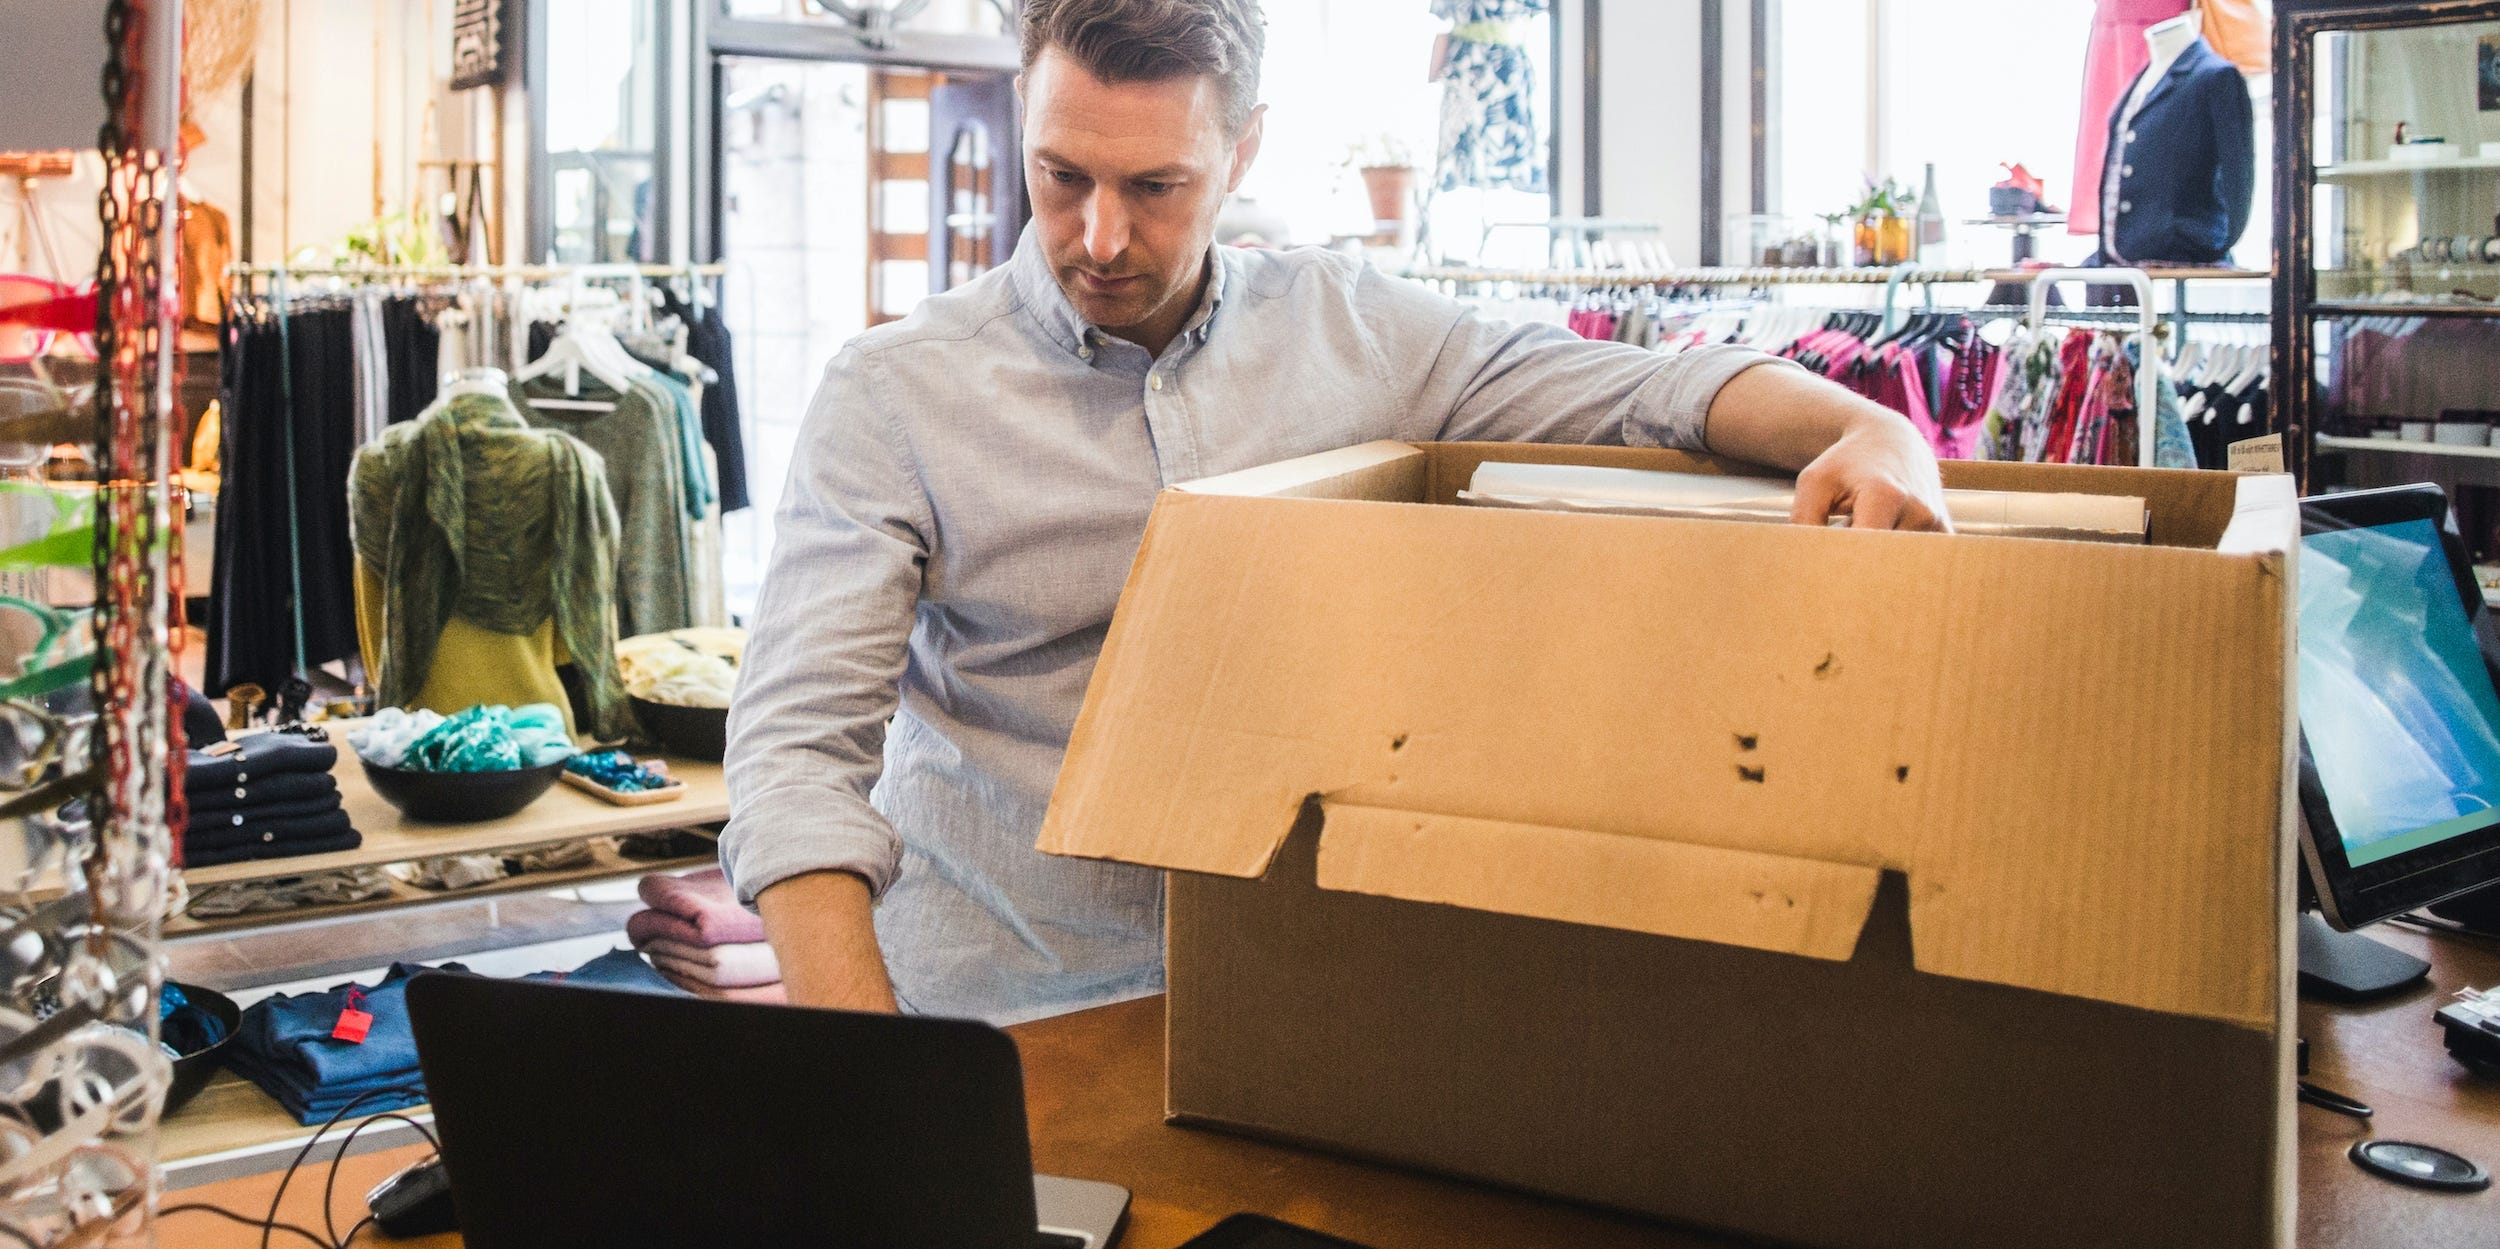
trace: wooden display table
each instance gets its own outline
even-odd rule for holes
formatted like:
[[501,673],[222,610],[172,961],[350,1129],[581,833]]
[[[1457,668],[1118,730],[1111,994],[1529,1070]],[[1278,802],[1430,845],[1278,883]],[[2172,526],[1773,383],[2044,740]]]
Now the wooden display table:
[[[1235,1210],[1253,1210],[1341,1235],[1378,1249],[1481,1245],[1583,1249],[1695,1249],[1728,1243],[1699,1233],[1163,1122],[1163,1005],[1158,997],[1010,1028],[1022,1055],[1036,1166],[1044,1172],[1120,1183],[1136,1193],[1129,1227],[1118,1249],[1172,1249]],[[2500,1081],[2471,1075],[2445,1055],[2430,1013],[2456,987],[2500,985],[2500,946],[2382,927],[2373,936],[2432,960],[2435,988],[2362,1009],[2302,1003],[2300,1021],[2313,1046],[2312,1080],[2376,1106],[2370,1125],[2311,1107],[2299,1107],[2299,1244],[2306,1249],[2366,1249],[2500,1243],[2500,1190],[2457,1196],[2405,1188],[2365,1175],[2342,1155],[2364,1134],[2443,1145],[2489,1166],[2500,1163]],[[350,1158],[340,1171],[334,1210],[341,1233],[363,1215],[362,1194],[385,1175],[424,1156],[417,1146]],[[259,1232],[189,1212],[168,1217],[161,1242],[207,1249],[256,1245]],[[169,1194],[168,1204],[201,1200],[258,1215],[267,1209],[277,1177],[265,1175]],[[281,1217],[318,1228],[329,1150],[323,1147],[289,1190]],[[399,1244],[456,1249],[458,1237],[444,1236]]]
[[[560,783],[512,817],[476,823],[440,824],[409,820],[375,793],[345,738],[352,721],[327,724],[341,755],[334,772],[345,809],[364,840],[354,851],[199,867],[182,874],[191,888],[469,853],[504,854],[615,836],[718,824],[728,818],[728,798],[720,764],[668,758],[669,771],[687,787],[673,802],[618,807]],[[222,1072],[195,1100],[163,1124],[159,1150],[173,1185],[199,1183],[283,1167],[309,1133],[255,1086]],[[499,897],[710,866],[712,854],[662,860],[628,860],[604,842],[593,841],[591,862],[572,868],[528,873],[464,890],[430,890],[396,881],[391,894],[366,901],[202,920],[184,916],[166,922],[165,940],[183,941],[356,919],[394,910],[466,904]],[[414,1141],[414,1131],[387,1121],[357,1140],[358,1149]]]
[[[193,890],[219,883],[259,880],[467,853],[508,853],[611,836],[717,824],[729,818],[728,796],[720,764],[668,759],[669,771],[687,787],[678,800],[641,806],[615,806],[561,783],[512,817],[476,823],[440,824],[409,820],[374,792],[345,738],[354,721],[327,724],[341,757],[333,771],[347,812],[364,841],[357,850],[186,869],[182,876]],[[589,866],[532,874],[466,890],[436,891],[400,884],[392,895],[365,902],[205,920],[182,917],[166,923],[164,938],[174,941],[254,929],[319,922],[403,907],[468,902],[505,893],[541,890],[693,866],[699,859],[658,862],[626,860],[599,846]]]

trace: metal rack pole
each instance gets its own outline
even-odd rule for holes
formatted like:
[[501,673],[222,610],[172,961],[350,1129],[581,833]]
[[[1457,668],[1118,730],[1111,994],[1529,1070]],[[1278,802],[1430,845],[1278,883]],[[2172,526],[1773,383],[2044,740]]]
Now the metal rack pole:
[[659,265],[606,264],[598,265],[500,265],[452,266],[249,264],[229,264],[223,272],[228,281],[262,278],[333,279],[364,283],[493,280],[553,281],[579,277],[590,280],[632,278],[649,280],[682,277],[718,278],[727,275],[725,264]]
[[1394,275],[1420,281],[1463,283],[1506,283],[1529,286],[1598,288],[1618,286],[1690,286],[1885,285],[1896,288],[1905,281],[1926,285],[1988,281],[1988,270],[1926,268],[1908,265],[1890,268],[1690,268],[1655,270],[1607,269],[1497,269],[1454,266],[1418,266],[1387,270]]

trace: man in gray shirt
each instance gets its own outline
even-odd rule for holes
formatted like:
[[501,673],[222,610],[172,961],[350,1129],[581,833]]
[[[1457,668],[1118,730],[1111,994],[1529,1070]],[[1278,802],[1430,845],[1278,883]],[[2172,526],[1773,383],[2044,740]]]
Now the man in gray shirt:
[[975,1016],[1008,1023],[1158,991],[1162,974],[1161,876],[1148,868],[1044,856],[1033,845],[1100,646],[1157,492],[1166,485],[1377,439],[1582,442],[1697,449],[1802,471],[1796,519],[1809,524],[1846,511],[1856,526],[1938,528],[1945,524],[1935,461],[1906,420],[1795,367],[1737,347],[1709,347],[1673,356],[1479,319],[1464,306],[1331,253],[1245,251],[1211,246],[1217,211],[1258,153],[1260,22],[1253,0],[1025,0],[1025,164],[1035,217],[1011,264],[851,342],[829,366],[805,421],[729,726],[732,812],[721,855],[739,896],[761,911],[793,1003]]

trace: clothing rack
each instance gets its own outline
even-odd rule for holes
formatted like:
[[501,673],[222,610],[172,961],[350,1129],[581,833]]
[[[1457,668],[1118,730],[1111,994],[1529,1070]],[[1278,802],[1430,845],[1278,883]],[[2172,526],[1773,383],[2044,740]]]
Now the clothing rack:
[[621,278],[722,277],[728,273],[726,264],[652,265],[620,264],[574,265],[493,265],[457,266],[263,264],[237,263],[226,266],[225,274],[229,279],[285,276],[291,278],[334,278],[361,281],[497,280],[505,278],[549,282],[578,276],[587,280]]
[[2146,468],[2157,465],[2158,427],[2157,414],[2161,379],[2155,364],[2155,335],[2159,332],[2161,317],[2155,306],[2153,278],[2142,269],[2104,268],[2096,269],[2048,269],[2032,274],[2026,325],[2035,333],[2047,323],[2049,293],[2060,282],[2074,282],[2089,286],[2127,286],[2137,295],[2137,323],[2143,336],[2134,376],[2138,395],[2136,418],[2140,445],[2139,463]]
[[1392,272],[1412,280],[1457,283],[1505,283],[1526,286],[1587,288],[1681,286],[1737,286],[1756,288],[1776,286],[1885,286],[1883,317],[1887,328],[1897,325],[1896,308],[1904,285],[1923,286],[1926,306],[1935,307],[1933,287],[1938,284],[1973,283],[1987,280],[1987,269],[1929,268],[1912,263],[1888,267],[1805,268],[1801,267],[1714,267],[1647,270],[1575,268],[1569,269],[1513,270],[1442,266],[1410,267]]
[[[456,368],[489,363],[516,371],[546,348],[534,342],[540,320],[609,319],[592,304],[634,310],[633,330],[649,331],[654,301],[678,323],[666,340],[646,336],[630,388],[597,411],[624,412],[602,457],[608,472],[643,477],[647,535],[675,539],[635,547],[654,561],[681,550],[681,582],[634,577],[651,604],[649,632],[705,622],[718,579],[718,514],[747,506],[744,450],[731,366],[734,350],[722,317],[695,311],[719,303],[714,282],[728,273],[723,265],[387,265],[235,264],[222,269],[236,311],[220,370],[225,416],[219,517],[209,622],[209,693],[242,681],[273,690],[363,650],[355,613],[356,562],[349,540],[349,484],[355,455],[395,424],[424,416]],[[596,420],[585,400],[569,413],[565,431],[590,442]],[[699,394],[667,383],[671,369],[704,381]]]
[[1599,288],[1617,286],[1717,285],[1722,286],[1825,285],[1880,285],[1965,283],[1987,281],[1989,270],[1932,268],[1904,265],[1891,267],[1813,268],[1735,268],[1723,267],[1646,270],[1573,268],[1559,269],[1498,269],[1461,266],[1418,266],[1392,270],[1395,275],[1421,281]]
[[[1657,270],[1507,269],[1460,267],[1409,267],[1394,272],[1413,280],[1473,285],[1504,284],[1529,287],[1599,290],[1651,287],[1885,286],[1883,322],[1887,334],[1901,325],[1899,293],[1907,285],[1925,286],[1927,307],[1934,308],[1933,285],[2018,280],[2029,286],[2027,306],[1989,305],[1954,310],[1977,320],[2021,315],[2034,333],[2049,323],[2130,326],[2145,335],[2135,375],[2141,464],[2151,467],[2158,462],[2160,377],[2154,363],[2155,341],[2165,319],[2154,299],[2156,274],[2137,268],[2053,269],[2019,271],[1931,268],[1911,264],[1884,268],[1705,268]],[[2060,283],[2127,287],[2137,297],[2133,309],[2058,309],[2053,318],[2048,303],[2051,291]],[[2267,313],[2188,313],[2182,308],[2171,312],[2170,320],[2264,324]],[[2182,274],[2164,271],[2159,279],[2185,283]],[[2263,275],[2216,274],[2235,277]]]
[[[1989,268],[1929,268],[1914,263],[1888,267],[1806,268],[1777,267],[1741,268],[1726,267],[1643,270],[1578,268],[1500,269],[1459,266],[1413,266],[1389,270],[1394,275],[1420,281],[1465,284],[1500,283],[1520,286],[1595,289],[1653,286],[1885,286],[1883,310],[1887,328],[1898,325],[1899,293],[1904,286],[1921,286],[1926,307],[1935,308],[1935,285],[1989,283],[2001,286],[2037,286],[2045,274],[2068,271]],[[2094,270],[2090,273],[2136,272],[2145,274],[2148,282],[2137,290],[2149,291],[2153,282],[2169,282],[2175,289],[2174,309],[2166,316],[2183,339],[2190,324],[2267,324],[2271,315],[2263,312],[2190,311],[2186,292],[2191,282],[2268,281],[2272,271],[2193,268],[2151,268],[2130,270]],[[2138,297],[2149,306],[2148,294]]]
[[250,293],[254,285],[332,282],[358,286],[493,283],[516,281],[531,283],[629,281],[638,283],[685,278],[718,279],[727,276],[726,264],[649,265],[633,264],[420,266],[410,265],[332,265],[235,263],[225,267],[224,275],[229,291],[239,296]]

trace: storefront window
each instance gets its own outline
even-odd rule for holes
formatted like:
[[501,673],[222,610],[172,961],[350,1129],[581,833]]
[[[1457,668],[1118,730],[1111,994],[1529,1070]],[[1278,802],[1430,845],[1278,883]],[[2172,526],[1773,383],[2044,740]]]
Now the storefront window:
[[[1491,187],[1474,185],[1472,176],[1451,190],[1437,189],[1447,85],[1426,78],[1435,41],[1454,27],[1429,0],[1267,0],[1268,44],[1262,94],[1269,106],[1263,154],[1240,192],[1254,218],[1298,244],[1374,234],[1378,221],[1362,167],[1405,165],[1413,170],[1400,197],[1409,212],[1428,207],[1430,249],[1436,257],[1492,263],[1542,263],[1544,231],[1506,227],[1546,222],[1552,214],[1550,187],[1543,179]],[[1547,165],[1553,134],[1552,16],[1545,5],[1510,4],[1520,15],[1498,24],[1530,64],[1524,100],[1526,118],[1534,131],[1532,164]],[[1403,69],[1383,69],[1392,49]]]
[[[1951,227],[1948,264],[2004,264],[2010,259],[2008,232],[1965,223],[1989,215],[1988,188],[2004,177],[2004,164],[2020,164],[2047,184],[2047,199],[2060,210],[2075,208],[2078,138],[2086,127],[2106,127],[2107,115],[2084,117],[2087,64],[2095,38],[2138,38],[2097,33],[2095,0],[2034,0],[2015,6],[1996,0],[1772,0],[1774,83],[1767,129],[1772,209],[1801,231],[1819,227],[1818,217],[1842,212],[1863,199],[1870,183],[1892,178],[1909,194],[1921,190],[1927,165],[1934,164],[1941,209]],[[2250,74],[2259,187],[2270,186],[2270,77]],[[2041,231],[2039,256],[2068,263],[2083,260],[2099,243],[2088,222],[2077,235],[2058,225]],[[2232,260],[2242,268],[2265,268],[2271,228],[2266,196],[2261,195]],[[1943,66],[1992,66],[1977,90],[1967,74],[1935,72]]]
[[658,219],[659,191],[660,76],[655,61],[662,6],[655,0],[544,0],[546,200],[545,259],[561,263],[651,262],[661,259]]

